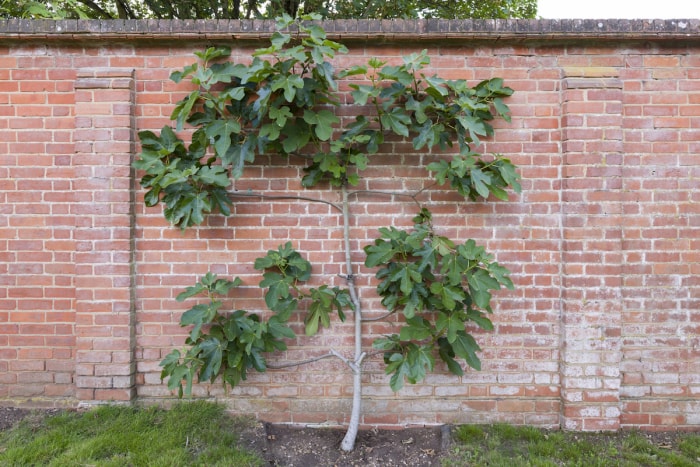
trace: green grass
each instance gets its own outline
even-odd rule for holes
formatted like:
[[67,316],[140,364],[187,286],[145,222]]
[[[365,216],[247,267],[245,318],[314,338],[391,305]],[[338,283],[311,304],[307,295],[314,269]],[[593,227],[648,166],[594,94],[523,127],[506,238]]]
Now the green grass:
[[465,425],[457,427],[453,433],[454,444],[452,451],[443,461],[443,466],[453,466],[534,467],[576,466],[585,467],[635,467],[639,466],[654,467],[692,467],[700,465],[700,433],[678,434],[673,445],[657,445],[649,441],[645,435],[635,432],[609,433],[579,433],[541,430],[531,427],[517,427],[505,424],[490,425]]
[[115,405],[102,406],[86,412],[66,412],[51,417],[35,414],[22,421],[13,429],[0,434],[0,465],[7,466],[43,465],[50,466],[187,466],[256,466],[264,464],[260,458],[237,447],[239,433],[245,426],[245,421],[228,416],[223,406],[206,402],[178,403],[169,410],[153,407],[143,409]]

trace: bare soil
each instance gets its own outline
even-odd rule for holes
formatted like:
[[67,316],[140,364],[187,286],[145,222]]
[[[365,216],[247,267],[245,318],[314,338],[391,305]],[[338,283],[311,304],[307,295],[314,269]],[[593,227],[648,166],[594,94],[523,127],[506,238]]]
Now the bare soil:
[[27,409],[16,408],[12,407],[0,407],[0,430],[4,430],[8,429],[31,413],[31,411]]
[[299,467],[327,466],[332,467],[349,467],[353,466],[372,467],[397,467],[402,466],[427,467],[440,465],[440,455],[447,452],[450,437],[448,427],[409,428],[404,430],[379,430],[359,431],[354,451],[348,453],[341,450],[340,445],[346,430],[334,428],[305,428],[259,423],[252,429],[243,434],[242,441],[243,446],[256,451],[272,466]]

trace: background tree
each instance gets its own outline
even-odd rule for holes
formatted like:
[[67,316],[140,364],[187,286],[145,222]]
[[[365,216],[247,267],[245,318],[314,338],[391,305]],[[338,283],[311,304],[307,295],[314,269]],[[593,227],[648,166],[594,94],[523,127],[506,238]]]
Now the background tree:
[[[333,207],[342,220],[345,288],[334,284],[335,277],[325,277],[330,283],[311,288],[312,266],[289,240],[255,261],[268,312],[226,311],[223,302],[243,281],[220,278],[210,273],[177,296],[179,301],[203,295],[207,298],[182,314],[181,325],[190,329],[183,351],[175,349],[160,363],[169,388],[189,395],[194,380],[213,382],[219,378],[234,387],[246,379],[247,371],[307,364],[326,358],[339,358],[353,373],[353,404],[348,431],[342,445],[347,451],[353,448],[361,413],[361,374],[366,356],[382,355],[392,391],[422,381],[439,358],[453,374],[463,375],[463,364],[480,370],[479,346],[471,333],[474,327],[491,331],[492,291],[513,286],[506,269],[473,240],[454,241],[442,235],[423,196],[433,186],[446,184],[469,200],[491,197],[508,200],[507,187],[520,191],[519,178],[511,161],[499,155],[484,157],[471,149],[495,131],[489,122],[499,117],[509,120],[509,110],[503,99],[513,94],[498,77],[470,86],[463,80],[448,80],[424,74],[430,60],[425,51],[404,57],[402,65],[390,65],[373,58],[365,65],[337,71],[332,64],[335,55],[347,52],[346,46],[328,39],[319,24],[297,22],[285,15],[271,37],[271,46],[255,51],[251,63],[229,62],[230,49],[216,46],[195,54],[201,60],[171,74],[173,82],[190,81],[194,88],[171,112],[175,126],[165,125],[158,134],[148,130],[139,133],[143,150],[134,166],[144,174],[141,180],[146,206],[163,205],[166,220],[183,229],[202,223],[210,213],[232,215],[231,205],[242,196],[274,200],[276,196],[264,193],[228,191],[232,179],[243,178],[245,165],[260,163],[260,156],[280,158],[290,164],[304,162],[303,188],[336,188],[336,202],[310,196],[284,195],[299,202],[324,203]],[[364,247],[366,267],[376,270],[377,292],[385,311],[378,319],[398,318],[397,332],[377,338],[370,349],[363,348],[363,327],[369,319],[363,315],[362,291],[355,284],[358,273],[351,248],[351,201],[363,196],[379,196],[390,202],[402,197],[416,206],[413,228],[401,229],[391,226],[380,228],[377,240]],[[415,192],[388,192],[353,189],[388,137],[409,140],[416,152],[432,160],[426,166],[426,187]],[[354,350],[350,357],[330,347],[327,353],[307,360],[270,365],[265,354],[286,349],[286,340],[296,336],[287,323],[300,312],[307,336],[332,325],[332,316],[354,316]],[[187,125],[194,129],[189,145],[176,135]],[[344,79],[352,91],[341,99],[337,80]],[[334,110],[342,106],[342,115],[356,117],[342,121]]]
[[238,19],[273,18],[285,13],[294,17],[299,11],[318,14],[325,19],[345,19],[349,18],[370,19],[442,18],[447,19],[482,18],[491,19],[502,18],[536,18],[538,1],[533,0],[323,0],[107,0],[3,0],[0,9],[0,17],[9,18],[19,17],[28,18],[64,18],[129,19],[148,18],[171,19]]

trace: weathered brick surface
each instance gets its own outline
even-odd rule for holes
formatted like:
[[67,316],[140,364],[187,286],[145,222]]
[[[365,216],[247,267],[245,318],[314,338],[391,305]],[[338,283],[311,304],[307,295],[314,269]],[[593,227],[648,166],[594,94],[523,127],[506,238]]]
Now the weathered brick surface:
[[[581,430],[629,428],[688,429],[700,427],[700,46],[698,21],[438,21],[381,22],[342,21],[323,24],[333,37],[348,40],[351,51],[341,64],[364,63],[370,56],[398,62],[401,55],[427,48],[435,73],[472,82],[501,75],[516,92],[510,100],[512,123],[498,122],[496,136],[480,149],[505,154],[521,167],[524,191],[507,202],[469,203],[434,186],[421,198],[436,214],[436,224],[447,236],[480,240],[512,271],[517,290],[497,293],[493,333],[477,333],[483,348],[483,370],[456,379],[441,367],[423,383],[392,394],[377,356],[366,363],[364,425],[397,426],[431,423],[506,421]],[[178,318],[187,305],[175,301],[176,294],[209,270],[246,281],[234,307],[261,310],[259,277],[250,265],[258,255],[288,239],[315,264],[315,273],[335,282],[343,272],[341,221],[329,205],[239,197],[232,218],[211,217],[206,225],[183,233],[164,224],[160,211],[144,208],[130,165],[136,151],[135,132],[160,129],[190,86],[169,82],[169,73],[193,61],[192,52],[212,43],[232,45],[235,60],[246,60],[272,29],[272,22],[196,21],[34,22],[11,19],[0,26],[0,404],[59,405],[173,397],[159,378],[158,361],[185,340]],[[325,359],[308,367],[250,375],[248,382],[226,394],[220,386],[198,385],[194,393],[223,399],[233,410],[280,422],[347,422],[351,380],[341,362]],[[353,248],[367,314],[380,316],[371,270],[362,267],[361,247],[372,241],[381,225],[409,226],[416,207],[411,201],[362,194],[353,202]],[[422,167],[431,158],[412,155],[409,143],[386,141],[360,188],[370,190],[415,190],[425,187]],[[300,166],[270,157],[269,163],[249,167],[233,189],[293,194],[299,190]],[[300,338],[274,360],[293,361],[327,352],[328,346],[350,354],[352,323],[338,324],[313,338]],[[393,321],[366,323],[367,339],[395,330]],[[337,201],[334,191],[321,189],[306,195]]]

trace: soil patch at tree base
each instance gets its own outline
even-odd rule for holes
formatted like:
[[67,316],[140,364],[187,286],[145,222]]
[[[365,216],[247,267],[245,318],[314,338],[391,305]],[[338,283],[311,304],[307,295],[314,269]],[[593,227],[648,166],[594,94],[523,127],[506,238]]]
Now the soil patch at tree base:
[[450,434],[449,427],[432,426],[397,430],[363,430],[358,433],[354,450],[350,452],[343,451],[340,446],[346,430],[334,427],[300,427],[280,424],[258,423],[256,427],[243,434],[242,442],[243,446],[256,451],[272,465],[291,467],[334,466],[340,467],[353,466],[371,467],[375,466],[390,467],[406,466],[425,467],[440,465],[440,457],[449,445]]

